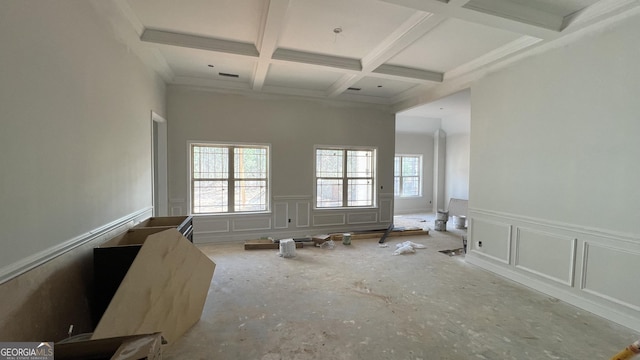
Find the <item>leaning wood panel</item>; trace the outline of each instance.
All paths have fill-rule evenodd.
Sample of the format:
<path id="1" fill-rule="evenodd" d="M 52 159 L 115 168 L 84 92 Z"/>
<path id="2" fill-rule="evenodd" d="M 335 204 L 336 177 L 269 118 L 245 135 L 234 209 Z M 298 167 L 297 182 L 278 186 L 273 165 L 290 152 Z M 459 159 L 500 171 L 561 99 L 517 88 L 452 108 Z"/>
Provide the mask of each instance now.
<path id="1" fill-rule="evenodd" d="M 279 243 L 275 243 L 271 240 L 265 239 L 261 239 L 257 240 L 250 240 L 245 242 L 244 247 L 245 250 L 252 250 L 273 249 L 279 249 Z M 300 242 L 296 242 L 296 248 L 303 248 L 303 243 Z"/>
<path id="2" fill-rule="evenodd" d="M 200 319 L 215 267 L 214 263 L 175 229 L 169 229 L 158 233 L 150 235 L 144 243 L 99 323 L 94 332 L 92 339 L 160 332 L 169 343 L 173 342 Z"/>

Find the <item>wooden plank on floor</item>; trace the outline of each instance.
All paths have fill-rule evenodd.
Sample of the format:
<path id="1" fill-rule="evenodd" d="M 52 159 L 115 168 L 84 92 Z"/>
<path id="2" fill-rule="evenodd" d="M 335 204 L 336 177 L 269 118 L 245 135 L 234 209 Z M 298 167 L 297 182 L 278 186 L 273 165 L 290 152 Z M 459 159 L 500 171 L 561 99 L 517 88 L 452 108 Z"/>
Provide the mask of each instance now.
<path id="1" fill-rule="evenodd" d="M 413 236 L 428 235 L 430 231 L 426 230 L 409 230 L 399 231 L 395 230 L 389 233 L 388 237 L 409 236 Z M 370 233 L 354 233 L 351 235 L 351 239 L 354 240 L 362 239 L 379 238 L 382 232 L 372 232 Z M 342 241 L 342 234 L 333 234 L 330 238 L 334 241 Z"/>
<path id="2" fill-rule="evenodd" d="M 267 239 L 260 239 L 258 240 L 250 240 L 245 242 L 244 247 L 245 250 L 253 250 L 270 249 L 274 249 L 279 250 L 279 244 L 275 243 L 271 240 Z M 296 242 L 296 248 L 303 248 L 303 242 Z"/>

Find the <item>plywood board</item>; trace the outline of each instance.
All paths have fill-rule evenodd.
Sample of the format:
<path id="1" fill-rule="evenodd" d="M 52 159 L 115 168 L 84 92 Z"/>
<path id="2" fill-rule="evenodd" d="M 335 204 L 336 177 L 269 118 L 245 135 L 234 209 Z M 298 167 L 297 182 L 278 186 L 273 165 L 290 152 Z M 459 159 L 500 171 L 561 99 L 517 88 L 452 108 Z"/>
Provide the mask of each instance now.
<path id="1" fill-rule="evenodd" d="M 95 330 L 92 339 L 160 332 L 168 343 L 172 343 L 200 319 L 215 267 L 214 263 L 175 229 L 169 229 L 149 236 L 143 245 Z"/>
<path id="2" fill-rule="evenodd" d="M 247 250 L 273 249 L 279 250 L 279 243 L 275 243 L 271 240 L 267 239 L 260 239 L 258 240 L 252 240 L 245 242 L 244 249 Z M 302 248 L 304 244 L 300 242 L 296 242 L 296 248 Z"/>

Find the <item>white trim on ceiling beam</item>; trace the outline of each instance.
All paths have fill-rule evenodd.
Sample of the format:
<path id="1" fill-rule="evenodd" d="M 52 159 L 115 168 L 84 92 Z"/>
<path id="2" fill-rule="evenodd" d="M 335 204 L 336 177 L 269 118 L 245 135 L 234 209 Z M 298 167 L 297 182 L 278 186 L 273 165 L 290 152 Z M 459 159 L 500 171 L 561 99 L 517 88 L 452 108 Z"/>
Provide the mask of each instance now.
<path id="1" fill-rule="evenodd" d="M 428 33 L 441 23 L 446 18 L 436 15 L 419 11 L 412 16 L 386 38 L 369 53 L 362 58 L 363 71 L 371 71 L 383 64 L 413 43 Z"/>
<path id="2" fill-rule="evenodd" d="M 216 79 L 208 78 L 185 76 L 176 76 L 171 84 L 180 85 L 185 85 L 201 87 L 211 87 L 220 89 L 247 90 L 251 90 L 251 86 L 248 82 L 227 80 L 220 80 Z"/>
<path id="3" fill-rule="evenodd" d="M 337 96 L 392 58 L 429 32 L 441 23 L 445 17 L 418 11 L 394 31 L 369 53 L 362 58 L 362 73 L 358 76 L 354 76 L 347 74 L 334 83 L 327 91 L 327 96 L 332 97 Z"/>
<path id="4" fill-rule="evenodd" d="M 553 30 L 506 18 L 481 12 L 466 8 L 470 4 L 467 3 L 462 6 L 457 6 L 461 3 L 446 3 L 436 0 L 379 0 L 389 3 L 414 9 L 433 13 L 470 22 L 476 23 L 508 31 L 545 39 L 552 39 L 560 36 L 559 30 Z"/>
<path id="5" fill-rule="evenodd" d="M 529 46 L 523 51 L 516 52 L 469 72 L 449 78 L 449 72 L 445 74 L 445 81 L 437 86 L 420 85 L 395 96 L 390 99 L 393 105 L 394 113 L 433 101 L 469 87 L 474 82 L 486 75 L 529 57 L 538 55 L 547 51 L 565 46 L 596 32 L 600 31 L 628 18 L 640 15 L 640 0 L 626 1 L 612 0 L 618 4 L 627 3 L 623 6 L 609 7 L 609 12 L 601 12 L 599 16 L 595 16 L 591 19 L 609 14 L 606 18 L 594 23 L 581 23 L 577 26 L 568 28 L 561 38 L 550 41 L 541 40 Z"/>
<path id="6" fill-rule="evenodd" d="M 278 48 L 273 54 L 272 59 L 283 61 L 309 64 L 354 71 L 361 71 L 362 67 L 360 61 L 356 59 L 320 54 L 306 52 L 286 49 Z"/>
<path id="7" fill-rule="evenodd" d="M 270 0 L 263 15 L 260 33 L 258 37 L 259 58 L 257 62 L 253 76 L 252 86 L 253 90 L 260 91 L 264 85 L 270 64 L 271 58 L 276 48 L 278 39 L 281 31 L 289 4 L 289 0 Z"/>
<path id="8" fill-rule="evenodd" d="M 446 72 L 444 75 L 444 81 L 448 80 L 473 71 L 499 60 L 505 58 L 530 47 L 542 41 L 541 39 L 528 36 L 523 36 L 485 54 L 471 61 Z"/>
<path id="9" fill-rule="evenodd" d="M 412 78 L 435 82 L 443 82 L 443 74 L 438 72 L 429 71 L 417 69 L 410 68 L 401 66 L 390 65 L 384 64 L 375 69 L 372 73 L 382 74 L 405 78 Z"/>
<path id="10" fill-rule="evenodd" d="M 145 29 L 140 39 L 141 41 L 169 45 L 226 53 L 252 57 L 258 57 L 259 53 L 254 44 L 245 43 L 187 34 L 151 29 Z"/>
<path id="11" fill-rule="evenodd" d="M 565 16 L 562 26 L 562 31 L 573 30 L 576 28 L 582 28 L 591 24 L 597 21 L 604 16 L 611 16 L 633 8 L 640 6 L 640 0 L 601 0 L 598 2 L 582 10 L 569 15 Z"/>

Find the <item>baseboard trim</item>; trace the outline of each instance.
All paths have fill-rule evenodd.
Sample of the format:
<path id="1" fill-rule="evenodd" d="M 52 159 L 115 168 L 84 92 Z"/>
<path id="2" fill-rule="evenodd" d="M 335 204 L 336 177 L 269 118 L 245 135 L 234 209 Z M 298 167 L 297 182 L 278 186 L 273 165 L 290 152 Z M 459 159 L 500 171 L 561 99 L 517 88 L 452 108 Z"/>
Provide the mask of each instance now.
<path id="1" fill-rule="evenodd" d="M 129 222 L 133 226 L 135 222 L 151 216 L 153 207 L 148 207 L 130 214 L 97 228 L 45 250 L 39 252 L 12 264 L 0 269 L 0 285 L 22 274 L 72 250 L 82 245 L 97 239 L 100 237 L 128 224 Z"/>
<path id="2" fill-rule="evenodd" d="M 519 273 L 513 270 L 493 263 L 467 253 L 466 262 L 533 289 L 543 293 L 543 294 L 554 297 L 575 306 L 590 312 L 603 318 L 617 323 L 635 331 L 640 332 L 640 317 L 634 317 L 597 302 L 580 296 L 569 291 Z"/>

